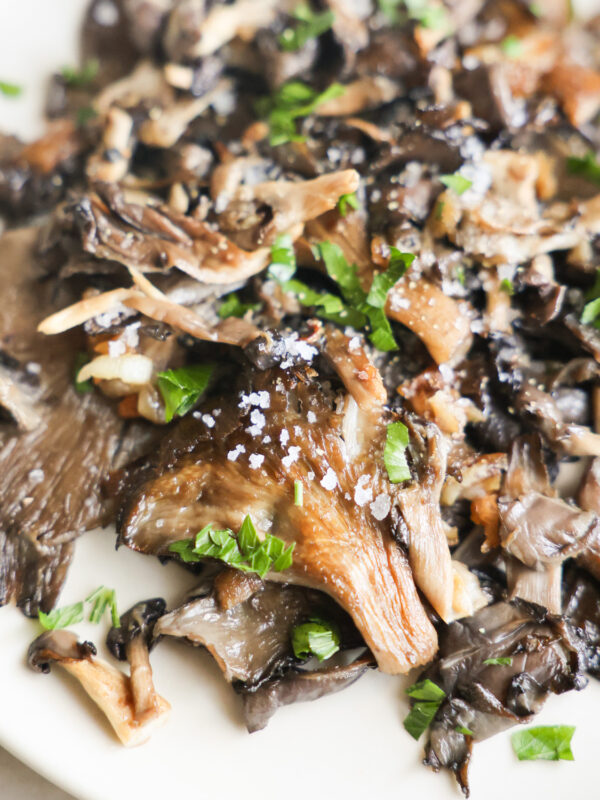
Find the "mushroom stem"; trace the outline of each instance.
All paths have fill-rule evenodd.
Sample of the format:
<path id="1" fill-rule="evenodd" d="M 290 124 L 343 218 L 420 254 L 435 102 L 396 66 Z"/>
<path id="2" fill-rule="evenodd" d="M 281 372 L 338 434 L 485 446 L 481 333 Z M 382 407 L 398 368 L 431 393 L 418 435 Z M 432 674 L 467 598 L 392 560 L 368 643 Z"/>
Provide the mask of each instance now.
<path id="1" fill-rule="evenodd" d="M 126 653 L 130 668 L 130 678 L 135 718 L 139 724 L 143 724 L 154 716 L 159 708 L 161 699 L 156 692 L 153 681 L 152 669 L 150 664 L 148 647 L 141 636 L 132 640 L 126 647 Z"/>

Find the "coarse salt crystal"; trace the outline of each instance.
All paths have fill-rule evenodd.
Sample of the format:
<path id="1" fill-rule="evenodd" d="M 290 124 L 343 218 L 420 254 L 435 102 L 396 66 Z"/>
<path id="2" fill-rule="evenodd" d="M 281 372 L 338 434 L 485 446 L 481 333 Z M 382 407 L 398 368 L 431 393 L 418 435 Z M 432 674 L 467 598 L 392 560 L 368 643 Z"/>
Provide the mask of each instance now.
<path id="1" fill-rule="evenodd" d="M 383 520 L 389 513 L 391 506 L 391 499 L 388 494 L 382 493 L 377 496 L 373 502 L 369 505 L 372 515 L 378 520 Z"/>
<path id="2" fill-rule="evenodd" d="M 285 447 L 288 442 L 290 437 L 288 432 L 287 429 L 282 429 L 279 437 L 281 445 Z"/>
<path id="3" fill-rule="evenodd" d="M 373 492 L 371 487 L 367 487 L 369 480 L 369 475 L 362 475 L 359 479 L 355 488 L 354 495 L 354 500 L 357 505 L 362 507 L 368 502 L 372 500 Z"/>
<path id="4" fill-rule="evenodd" d="M 288 455 L 282 458 L 282 463 L 284 467 L 289 468 L 294 462 L 298 460 L 301 448 L 298 446 L 290 446 L 288 450 Z"/>
<path id="5" fill-rule="evenodd" d="M 240 454 L 245 452 L 245 447 L 239 443 L 234 449 L 228 452 L 227 456 L 228 460 L 233 462 L 237 459 Z"/>
<path id="6" fill-rule="evenodd" d="M 307 415 L 307 419 L 310 424 L 315 423 L 317 419 L 316 414 L 312 411 L 308 411 Z"/>
<path id="7" fill-rule="evenodd" d="M 254 453 L 249 456 L 249 464 L 250 468 L 254 470 L 260 467 L 264 460 L 264 455 Z"/>
<path id="8" fill-rule="evenodd" d="M 214 417 L 209 414 L 203 414 L 201 418 L 203 423 L 204 423 L 207 427 L 212 428 L 215 426 L 215 422 Z"/>
<path id="9" fill-rule="evenodd" d="M 334 470 L 330 467 L 327 471 L 324 477 L 321 479 L 320 484 L 322 487 L 329 491 L 333 491 L 336 487 L 338 482 Z"/>

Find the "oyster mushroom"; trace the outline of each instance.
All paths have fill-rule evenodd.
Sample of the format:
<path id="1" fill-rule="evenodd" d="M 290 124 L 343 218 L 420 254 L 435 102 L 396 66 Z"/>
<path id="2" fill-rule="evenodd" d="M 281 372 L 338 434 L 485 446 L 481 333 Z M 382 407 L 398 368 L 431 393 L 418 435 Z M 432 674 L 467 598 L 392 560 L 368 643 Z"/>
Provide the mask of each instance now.
<path id="1" fill-rule="evenodd" d="M 165 722 L 170 710 L 169 704 L 158 695 L 154 708 L 146 713 L 142 719 L 137 719 L 130 679 L 122 672 L 103 660 L 95 658 L 97 648 L 90 642 L 80 643 L 74 633 L 66 630 L 52 630 L 42 634 L 33 641 L 29 648 L 27 658 L 29 666 L 34 670 L 46 673 L 50 672 L 51 664 L 57 664 L 78 680 L 90 698 L 96 703 L 106 716 L 121 742 L 126 746 L 135 746 L 145 742 L 156 728 Z"/>

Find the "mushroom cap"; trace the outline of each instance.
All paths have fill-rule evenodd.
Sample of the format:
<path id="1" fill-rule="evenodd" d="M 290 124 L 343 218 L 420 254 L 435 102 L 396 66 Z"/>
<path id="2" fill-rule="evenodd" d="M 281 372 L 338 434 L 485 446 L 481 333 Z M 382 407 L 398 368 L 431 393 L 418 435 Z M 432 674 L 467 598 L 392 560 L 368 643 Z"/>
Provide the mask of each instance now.
<path id="1" fill-rule="evenodd" d="M 88 660 L 98 652 L 93 643 L 88 641 L 80 642 L 75 634 L 67 630 L 50 630 L 43 633 L 34 640 L 28 649 L 27 662 L 32 669 L 45 673 L 50 672 L 50 664 L 54 662 Z"/>
<path id="2" fill-rule="evenodd" d="M 166 612 L 166 601 L 161 598 L 152 598 L 140 602 L 134 605 L 120 617 L 120 627 L 111 627 L 107 637 L 107 645 L 113 656 L 122 661 L 127 660 L 126 647 L 134 638 L 143 637 L 146 646 L 150 648 L 154 624 Z"/>

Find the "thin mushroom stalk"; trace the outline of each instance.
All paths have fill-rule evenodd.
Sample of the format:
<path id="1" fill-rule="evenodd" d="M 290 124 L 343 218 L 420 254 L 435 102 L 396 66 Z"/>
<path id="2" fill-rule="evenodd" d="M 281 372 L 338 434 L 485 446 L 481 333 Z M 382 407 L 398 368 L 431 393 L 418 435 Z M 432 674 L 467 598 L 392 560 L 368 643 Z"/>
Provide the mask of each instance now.
<path id="1" fill-rule="evenodd" d="M 46 673 L 50 672 L 50 664 L 57 663 L 79 681 L 87 694 L 104 713 L 122 744 L 128 747 L 137 746 L 147 741 L 154 729 L 164 723 L 170 711 L 169 703 L 157 694 L 153 710 L 148 709 L 143 718 L 137 718 L 133 682 L 123 673 L 107 662 L 95 657 L 97 652 L 96 647 L 90 642 L 79 642 L 75 634 L 66 630 L 52 630 L 42 634 L 33 641 L 28 650 L 28 663 L 34 670 Z"/>
<path id="2" fill-rule="evenodd" d="M 114 656 L 119 659 L 129 661 L 131 688 L 135 720 L 142 725 L 153 718 L 160 706 L 161 698 L 155 690 L 149 655 L 150 643 L 153 633 L 154 625 L 158 618 L 165 613 L 166 603 L 161 597 L 138 603 L 120 617 L 120 627 L 112 627 L 107 638 L 107 645 Z"/>

